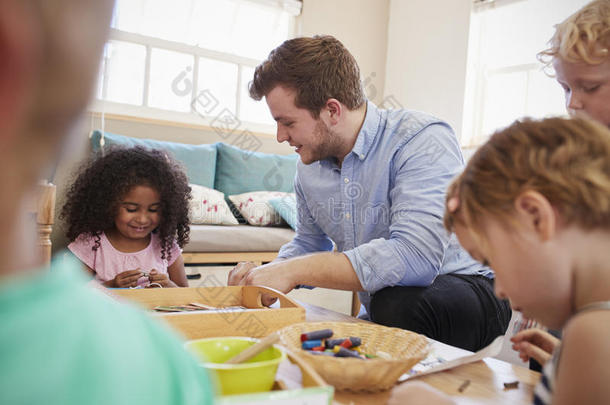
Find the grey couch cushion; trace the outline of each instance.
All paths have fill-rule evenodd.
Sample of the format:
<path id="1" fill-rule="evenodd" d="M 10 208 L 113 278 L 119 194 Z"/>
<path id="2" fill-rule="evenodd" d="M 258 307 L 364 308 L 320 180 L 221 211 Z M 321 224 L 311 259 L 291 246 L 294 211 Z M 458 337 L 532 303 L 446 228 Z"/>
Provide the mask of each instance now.
<path id="1" fill-rule="evenodd" d="M 292 240 L 295 234 L 291 228 L 283 227 L 259 227 L 248 225 L 227 226 L 209 225 L 196 225 L 190 224 L 190 240 L 183 250 L 186 253 L 229 252 L 278 251 L 282 245 Z"/>

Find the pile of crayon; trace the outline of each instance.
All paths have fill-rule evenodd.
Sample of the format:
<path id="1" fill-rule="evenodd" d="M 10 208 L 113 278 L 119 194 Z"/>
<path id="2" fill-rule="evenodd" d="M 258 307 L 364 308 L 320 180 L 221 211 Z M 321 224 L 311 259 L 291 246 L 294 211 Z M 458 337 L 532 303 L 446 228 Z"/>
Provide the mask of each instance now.
<path id="1" fill-rule="evenodd" d="M 311 354 L 338 357 L 350 357 L 362 359 L 367 359 L 377 357 L 369 354 L 362 353 L 361 348 L 361 338 L 352 336 L 345 338 L 339 338 L 331 339 L 333 336 L 333 331 L 330 329 L 324 329 L 301 334 L 302 349 L 310 352 Z"/>

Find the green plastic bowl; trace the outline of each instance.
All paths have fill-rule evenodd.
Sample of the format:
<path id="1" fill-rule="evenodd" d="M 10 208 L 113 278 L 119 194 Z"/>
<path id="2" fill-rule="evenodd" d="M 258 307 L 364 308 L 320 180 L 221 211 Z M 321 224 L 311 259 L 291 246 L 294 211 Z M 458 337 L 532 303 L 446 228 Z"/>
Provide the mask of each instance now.
<path id="1" fill-rule="evenodd" d="M 269 391 L 272 388 L 279 363 L 286 358 L 286 353 L 274 345 L 244 363 L 238 364 L 222 364 L 226 361 L 256 343 L 258 339 L 243 337 L 220 337 L 218 338 L 208 338 L 189 341 L 185 343 L 186 348 L 201 360 L 201 364 L 211 375 L 216 376 L 222 395 L 228 395 Z"/>

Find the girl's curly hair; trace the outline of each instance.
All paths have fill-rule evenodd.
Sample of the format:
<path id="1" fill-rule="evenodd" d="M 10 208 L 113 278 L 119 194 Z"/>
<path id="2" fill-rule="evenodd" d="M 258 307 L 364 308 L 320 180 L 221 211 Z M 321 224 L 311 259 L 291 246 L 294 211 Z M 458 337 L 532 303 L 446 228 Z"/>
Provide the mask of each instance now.
<path id="1" fill-rule="evenodd" d="M 553 59 L 559 57 L 567 61 L 574 63 L 582 62 L 592 65 L 603 63 L 609 57 L 610 39 L 610 2 L 606 0 L 594 0 L 570 16 L 561 23 L 555 26 L 555 33 L 549 42 L 550 47 L 538 53 L 537 58 L 549 68 L 552 63 Z"/>
<path id="2" fill-rule="evenodd" d="M 95 239 L 94 250 L 99 247 L 101 234 L 114 228 L 114 220 L 118 212 L 120 200 L 135 186 L 145 185 L 154 189 L 160 194 L 161 208 L 160 224 L 154 232 L 157 232 L 162 246 L 161 257 L 171 259 L 171 247 L 175 238 L 181 248 L 188 242 L 190 228 L 189 223 L 188 209 L 191 192 L 187 178 L 182 167 L 161 150 L 147 149 L 138 146 L 131 148 L 114 146 L 106 149 L 104 154 L 98 153 L 83 164 L 77 172 L 77 176 L 66 194 L 66 201 L 59 216 L 66 222 L 68 240 L 72 242 L 81 234 L 87 235 Z"/>

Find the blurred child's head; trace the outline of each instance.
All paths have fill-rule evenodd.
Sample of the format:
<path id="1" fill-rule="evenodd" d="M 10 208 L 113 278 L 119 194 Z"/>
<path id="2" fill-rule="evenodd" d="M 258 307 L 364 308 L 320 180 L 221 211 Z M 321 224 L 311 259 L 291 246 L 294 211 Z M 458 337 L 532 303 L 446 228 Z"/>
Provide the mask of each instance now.
<path id="1" fill-rule="evenodd" d="M 82 234 L 98 238 L 102 232 L 117 231 L 124 237 L 132 239 L 147 238 L 152 231 L 157 231 L 162 243 L 164 258 L 169 253 L 174 237 L 181 247 L 188 241 L 189 228 L 188 203 L 191 196 L 187 178 L 182 168 L 162 151 L 145 149 L 140 147 L 129 148 L 115 147 L 110 149 L 103 155 L 97 155 L 87 162 L 80 170 L 78 176 L 69 189 L 61 215 L 66 221 L 68 239 L 72 241 Z"/>
<path id="2" fill-rule="evenodd" d="M 496 292 L 499 296 L 508 297 L 515 308 L 551 327 L 561 326 L 572 311 L 572 275 L 576 253 L 566 241 L 575 233 L 610 232 L 610 130 L 596 122 L 581 118 L 569 119 L 551 118 L 541 121 L 523 120 L 495 133 L 471 158 L 462 174 L 453 182 L 448 191 L 445 227 L 455 232 L 464 248 L 477 260 L 489 263 L 496 273 Z"/>
<path id="3" fill-rule="evenodd" d="M 0 274 L 11 273 L 41 264 L 32 252 L 36 243 L 35 223 L 27 215 L 26 207 L 34 186 L 41 178 L 45 169 L 57 159 L 57 154 L 69 131 L 88 104 L 112 13 L 113 0 L 1 0 L 0 8 L 0 190 L 10 190 L 10 194 L 0 198 Z"/>
<path id="4" fill-rule="evenodd" d="M 556 75 L 557 80 L 564 89 L 566 98 L 566 106 L 571 113 L 582 113 L 610 127 L 610 2 L 606 0 L 595 0 L 556 26 L 556 31 L 550 42 L 550 47 L 539 53 L 539 58 L 548 65 L 552 64 Z"/>

